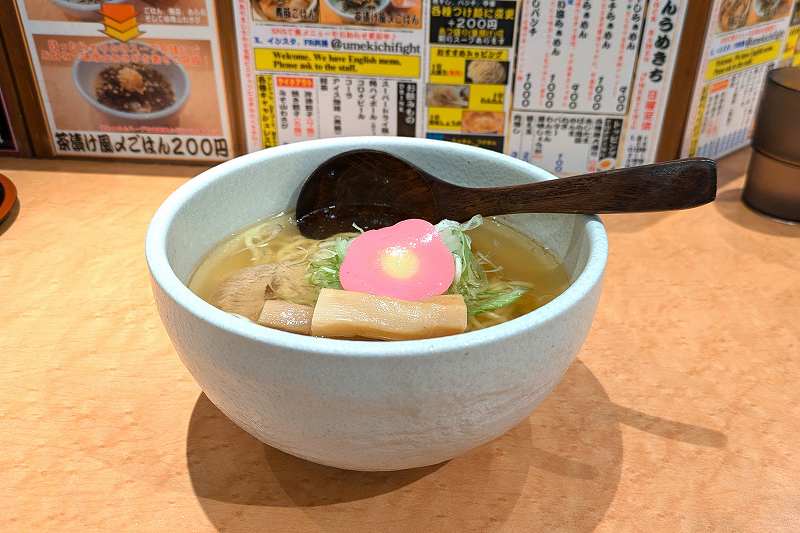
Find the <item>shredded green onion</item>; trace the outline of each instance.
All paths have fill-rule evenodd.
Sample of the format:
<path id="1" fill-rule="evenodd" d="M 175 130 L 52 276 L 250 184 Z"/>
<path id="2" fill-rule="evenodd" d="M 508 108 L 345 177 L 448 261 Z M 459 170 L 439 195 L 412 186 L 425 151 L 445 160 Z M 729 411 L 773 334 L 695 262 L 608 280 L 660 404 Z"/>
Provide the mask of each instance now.
<path id="1" fill-rule="evenodd" d="M 498 309 L 514 303 L 520 297 L 527 292 L 526 288 L 507 283 L 503 283 L 496 286 L 492 286 L 487 288 L 480 292 L 473 298 L 468 301 L 466 299 L 469 314 L 473 316 Z"/>
<path id="2" fill-rule="evenodd" d="M 341 289 L 339 277 L 339 271 L 350 243 L 354 237 L 340 235 L 327 240 L 320 243 L 318 251 L 312 256 L 309 265 L 308 279 L 310 283 L 318 287 L 323 288 Z"/>
<path id="3" fill-rule="evenodd" d="M 526 292 L 525 288 L 509 283 L 497 283 L 490 285 L 480 260 L 472 251 L 470 237 L 465 233 L 483 224 L 483 219 L 479 214 L 462 224 L 449 220 L 443 220 L 435 226 L 445 244 L 453 253 L 456 265 L 454 281 L 448 291 L 452 294 L 461 294 L 465 301 L 469 314 L 476 315 L 510 305 Z"/>

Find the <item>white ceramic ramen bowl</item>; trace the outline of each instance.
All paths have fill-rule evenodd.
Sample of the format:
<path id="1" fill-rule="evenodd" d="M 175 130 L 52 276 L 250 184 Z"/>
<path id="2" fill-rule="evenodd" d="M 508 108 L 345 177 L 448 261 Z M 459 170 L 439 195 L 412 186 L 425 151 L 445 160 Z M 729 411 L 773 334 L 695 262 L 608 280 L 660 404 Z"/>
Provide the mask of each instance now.
<path id="1" fill-rule="evenodd" d="M 90 57 L 91 47 L 74 61 L 72 69 L 73 82 L 81 95 L 92 107 L 119 120 L 127 122 L 142 122 L 149 123 L 166 120 L 177 113 L 185 104 L 190 92 L 190 84 L 189 77 L 184 67 L 175 60 L 159 50 L 141 42 L 135 42 L 121 43 L 117 41 L 109 40 L 93 46 L 110 46 L 134 48 L 138 49 L 141 53 L 152 54 L 162 57 L 170 62 L 163 64 L 150 64 L 149 66 L 160 73 L 171 86 L 175 96 L 175 101 L 165 108 L 157 111 L 145 113 L 137 113 L 122 111 L 98 102 L 95 92 L 95 86 L 99 75 L 110 63 L 93 62 L 85 60 L 83 56 Z"/>
<path id="2" fill-rule="evenodd" d="M 305 459 L 339 468 L 374 471 L 402 469 L 440 463 L 498 437 L 525 419 L 559 382 L 587 336 L 597 304 L 607 255 L 606 233 L 600 220 L 594 216 L 524 214 L 505 217 L 506 222 L 539 240 L 563 260 L 571 276 L 571 286 L 553 301 L 522 317 L 484 330 L 429 340 L 378 342 L 320 339 L 265 328 L 220 311 L 193 294 L 186 285 L 196 265 L 215 244 L 243 226 L 293 206 L 300 186 L 311 171 L 327 158 L 350 149 L 370 148 L 388 151 L 440 177 L 463 185 L 488 186 L 547 180 L 554 176 L 530 164 L 486 150 L 447 142 L 410 138 L 363 137 L 319 140 L 276 147 L 240 157 L 203 172 L 173 193 L 154 215 L 146 237 L 146 253 L 157 309 L 179 356 L 211 401 L 234 422 L 266 444 Z"/>

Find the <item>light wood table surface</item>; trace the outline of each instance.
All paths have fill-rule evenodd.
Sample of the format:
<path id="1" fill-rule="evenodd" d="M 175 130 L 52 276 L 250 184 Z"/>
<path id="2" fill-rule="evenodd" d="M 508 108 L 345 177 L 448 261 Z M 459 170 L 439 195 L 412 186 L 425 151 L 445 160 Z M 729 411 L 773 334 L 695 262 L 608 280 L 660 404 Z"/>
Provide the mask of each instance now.
<path id="1" fill-rule="evenodd" d="M 148 220 L 165 197 L 199 169 L 186 167 L 4 160 L 0 166 L 19 188 L 20 206 L 15 221 L 0 226 L 0 530 L 18 532 L 51 531 L 330 531 L 355 532 L 716 531 L 757 532 L 800 531 L 800 226 L 785 226 L 752 213 L 739 202 L 747 151 L 722 161 L 719 199 L 712 205 L 685 212 L 605 217 L 612 247 L 603 295 L 590 337 L 560 385 L 526 421 L 498 440 L 442 465 L 397 473 L 354 473 L 311 464 L 272 449 L 237 428 L 213 406 L 183 368 L 161 326 L 152 301 L 142 246 Z"/>

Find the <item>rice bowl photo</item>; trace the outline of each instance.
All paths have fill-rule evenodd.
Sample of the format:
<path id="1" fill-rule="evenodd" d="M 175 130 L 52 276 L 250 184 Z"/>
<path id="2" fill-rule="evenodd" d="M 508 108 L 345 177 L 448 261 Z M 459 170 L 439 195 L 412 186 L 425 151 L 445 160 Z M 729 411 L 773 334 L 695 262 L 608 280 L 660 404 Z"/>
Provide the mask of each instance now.
<path id="1" fill-rule="evenodd" d="M 133 49 L 130 53 L 154 54 L 163 58 L 163 63 L 146 65 L 136 63 L 124 64 L 106 64 L 87 61 L 83 58 L 91 56 L 91 48 L 74 62 L 72 71 L 74 83 L 82 97 L 91 105 L 106 114 L 124 120 L 146 122 L 162 120 L 176 114 L 184 106 L 190 91 L 190 82 L 185 69 L 162 52 L 142 43 L 127 43 Z M 114 40 L 95 46 L 118 45 Z"/>

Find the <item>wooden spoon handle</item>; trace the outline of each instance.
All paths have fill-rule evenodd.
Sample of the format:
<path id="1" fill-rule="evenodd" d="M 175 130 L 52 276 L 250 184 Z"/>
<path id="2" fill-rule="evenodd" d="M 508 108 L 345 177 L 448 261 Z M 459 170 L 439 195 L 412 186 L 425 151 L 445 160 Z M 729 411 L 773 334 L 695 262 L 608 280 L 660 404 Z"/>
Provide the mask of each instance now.
<path id="1" fill-rule="evenodd" d="M 713 201 L 716 195 L 716 165 L 713 160 L 704 158 L 691 158 L 661 163 L 606 171 L 517 186 L 476 189 L 457 188 L 440 198 L 440 206 L 448 212 L 448 218 L 463 220 L 475 214 L 494 215 L 529 212 L 550 213 L 576 213 L 583 214 L 662 211 L 694 207 Z"/>

